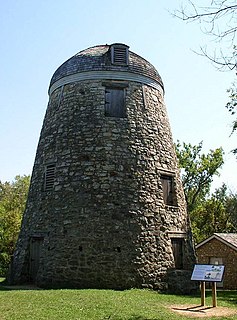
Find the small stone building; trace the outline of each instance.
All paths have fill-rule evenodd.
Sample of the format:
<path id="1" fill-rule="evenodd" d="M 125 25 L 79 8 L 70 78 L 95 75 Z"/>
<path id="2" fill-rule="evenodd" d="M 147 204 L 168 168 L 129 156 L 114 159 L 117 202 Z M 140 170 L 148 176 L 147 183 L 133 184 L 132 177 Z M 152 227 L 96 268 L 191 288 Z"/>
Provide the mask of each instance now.
<path id="1" fill-rule="evenodd" d="M 167 114 L 164 102 L 164 85 L 158 72 L 148 61 L 129 50 L 128 45 L 115 43 L 111 45 L 100 45 L 83 50 L 69 59 L 58 68 L 52 77 L 49 88 L 49 101 L 40 137 L 33 169 L 28 199 L 9 277 L 10 283 L 33 282 L 42 287 L 104 288 L 121 289 L 134 287 L 143 288 L 166 289 L 170 287 L 169 281 L 175 273 L 175 280 L 171 284 L 172 291 L 177 283 L 182 291 L 189 290 L 191 272 L 195 258 L 189 221 Z"/>
<path id="2" fill-rule="evenodd" d="M 224 289 L 228 289 L 237 290 L 237 233 L 214 233 L 213 235 L 200 243 L 196 246 L 196 250 L 198 259 L 198 263 L 205 264 L 221 264 L 225 266 L 225 270 L 223 282 L 216 285 Z"/>

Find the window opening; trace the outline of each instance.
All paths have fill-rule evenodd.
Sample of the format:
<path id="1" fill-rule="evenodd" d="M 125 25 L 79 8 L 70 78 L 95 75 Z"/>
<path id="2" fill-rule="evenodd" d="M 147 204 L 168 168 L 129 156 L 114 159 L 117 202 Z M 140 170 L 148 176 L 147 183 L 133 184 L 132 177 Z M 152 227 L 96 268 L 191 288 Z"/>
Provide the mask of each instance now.
<path id="1" fill-rule="evenodd" d="M 176 269 L 183 269 L 183 245 L 184 241 L 183 238 L 172 238 L 171 241 L 173 254 L 174 258 L 175 266 Z"/>
<path id="2" fill-rule="evenodd" d="M 49 191 L 53 189 L 55 180 L 55 164 L 49 164 L 51 165 L 47 165 L 45 170 L 44 189 L 45 191 Z"/>
<path id="3" fill-rule="evenodd" d="M 105 91 L 105 116 L 110 117 L 115 117 L 122 118 L 126 117 L 125 98 L 125 91 L 124 89 L 116 88 L 106 88 Z"/>
<path id="4" fill-rule="evenodd" d="M 31 236 L 30 241 L 29 264 L 29 272 L 30 280 L 35 281 L 38 271 L 39 267 L 41 252 L 42 251 L 43 237 L 32 237 Z"/>
<path id="5" fill-rule="evenodd" d="M 165 204 L 168 205 L 174 205 L 174 201 L 173 182 L 173 176 L 165 175 L 161 175 L 162 188 L 163 192 L 163 199 Z"/>
<path id="6" fill-rule="evenodd" d="M 209 264 L 214 265 L 223 265 L 223 259 L 222 257 L 218 257 L 213 256 L 209 257 Z M 217 288 L 223 288 L 223 281 L 221 282 L 217 282 L 216 284 Z M 210 284 L 209 282 L 209 287 L 211 287 Z"/>
<path id="7" fill-rule="evenodd" d="M 123 65 L 128 65 L 128 47 L 123 45 L 115 45 L 111 47 L 111 60 L 112 64 Z"/>

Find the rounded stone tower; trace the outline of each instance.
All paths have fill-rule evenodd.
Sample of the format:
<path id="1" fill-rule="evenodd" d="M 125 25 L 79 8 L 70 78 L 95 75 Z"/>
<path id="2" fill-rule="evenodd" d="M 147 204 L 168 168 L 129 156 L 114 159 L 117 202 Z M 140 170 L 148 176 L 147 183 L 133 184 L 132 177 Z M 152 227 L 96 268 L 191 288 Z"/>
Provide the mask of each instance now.
<path id="1" fill-rule="evenodd" d="M 185 281 L 189 281 L 189 273 L 195 260 L 188 216 L 169 124 L 163 98 L 164 92 L 162 80 L 155 68 L 145 59 L 130 51 L 128 46 L 118 43 L 110 45 L 100 45 L 86 49 L 73 56 L 59 67 L 52 77 L 49 88 L 49 101 L 40 137 L 33 170 L 27 204 L 18 241 L 14 255 L 9 278 L 10 283 L 33 282 L 42 287 L 112 288 L 119 289 L 135 287 L 140 288 L 144 287 L 160 289 L 169 287 L 171 277 L 175 274 L 177 282 L 186 287 Z"/>

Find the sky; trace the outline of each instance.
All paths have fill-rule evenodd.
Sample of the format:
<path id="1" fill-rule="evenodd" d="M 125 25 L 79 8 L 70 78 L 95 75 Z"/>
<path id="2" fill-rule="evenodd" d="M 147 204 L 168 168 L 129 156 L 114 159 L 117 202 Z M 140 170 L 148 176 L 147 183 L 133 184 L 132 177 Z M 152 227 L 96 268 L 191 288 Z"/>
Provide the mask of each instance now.
<path id="1" fill-rule="evenodd" d="M 219 72 L 209 60 L 194 53 L 202 46 L 208 46 L 210 52 L 214 51 L 216 43 L 202 32 L 199 23 L 185 23 L 171 14 L 182 5 L 182 0 L 122 0 L 118 1 L 100 0 L 12 0 L 6 1 L 0 0 L 0 7 L 0 112 L 0 181 L 12 181 L 16 175 L 31 174 L 40 133 L 48 101 L 48 86 L 53 73 L 63 62 L 78 52 L 89 47 L 100 44 L 123 43 L 127 44 L 131 50 L 146 59 L 155 66 L 163 80 L 165 88 L 165 99 L 174 140 L 194 144 L 203 141 L 203 152 L 207 153 L 211 149 L 223 147 L 225 163 L 220 172 L 220 177 L 214 179 L 213 188 L 218 188 L 224 181 L 233 192 L 237 192 L 237 160 L 230 152 L 236 145 L 236 136 L 230 136 L 233 118 L 225 107 L 228 97 L 227 91 L 234 79 L 234 72 Z M 199 5 L 204 1 L 198 0 Z"/>

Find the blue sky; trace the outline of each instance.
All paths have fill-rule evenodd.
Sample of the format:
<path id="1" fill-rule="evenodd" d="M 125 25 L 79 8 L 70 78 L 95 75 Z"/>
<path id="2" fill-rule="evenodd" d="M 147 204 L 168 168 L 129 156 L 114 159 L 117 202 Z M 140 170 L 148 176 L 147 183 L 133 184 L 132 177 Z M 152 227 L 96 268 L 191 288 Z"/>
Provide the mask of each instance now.
<path id="1" fill-rule="evenodd" d="M 221 177 L 214 180 L 214 187 L 218 187 L 223 181 L 233 190 L 237 191 L 236 175 L 237 161 L 230 152 L 236 145 L 236 136 L 230 137 L 232 118 L 224 107 L 228 99 L 226 90 L 234 80 L 234 73 L 217 71 L 208 60 L 194 53 L 202 45 L 208 45 L 210 51 L 214 49 L 216 44 L 201 32 L 199 23 L 185 23 L 169 14 L 179 7 L 182 1 L 176 0 L 122 0 L 118 1 L 100 0 L 49 0 L 10 0 L 0 2 L 0 36 L 1 40 L 0 57 L 0 91 L 1 95 L 0 106 L 1 113 L 0 120 L 0 181 L 12 181 L 17 174 L 31 174 L 37 145 L 48 100 L 47 92 L 50 80 L 56 68 L 77 52 L 93 45 L 120 42 L 130 45 L 130 50 L 145 58 L 153 64 L 159 72 L 165 85 L 165 98 L 174 141 L 178 140 L 196 144 L 203 140 L 204 152 L 222 146 L 225 151 L 225 164 L 221 172 Z"/>

